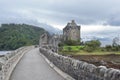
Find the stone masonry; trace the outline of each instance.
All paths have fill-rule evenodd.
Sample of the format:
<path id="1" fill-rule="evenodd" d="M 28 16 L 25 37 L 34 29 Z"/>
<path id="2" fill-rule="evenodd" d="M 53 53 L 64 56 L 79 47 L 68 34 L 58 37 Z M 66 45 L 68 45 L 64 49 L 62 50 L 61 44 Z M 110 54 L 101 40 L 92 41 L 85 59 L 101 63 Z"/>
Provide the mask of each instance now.
<path id="1" fill-rule="evenodd" d="M 40 46 L 49 44 L 49 36 L 47 32 L 46 32 L 40 36 L 39 44 Z"/>
<path id="2" fill-rule="evenodd" d="M 72 58 L 65 56 L 59 55 L 58 53 L 54 53 L 57 51 L 54 51 L 57 47 L 59 42 L 61 41 L 61 37 L 60 37 L 56 35 L 48 37 L 46 34 L 43 34 L 43 36 L 41 36 L 40 45 L 40 49 L 39 49 L 41 53 L 49 59 L 53 64 L 64 72 L 68 73 L 71 76 L 77 80 L 120 80 L 120 70 L 115 69 L 111 68 L 107 68 L 104 66 L 96 66 L 92 64 L 87 63 L 87 62 L 76 60 Z M 67 25 L 63 30 L 63 35 L 62 37 L 64 41 L 71 40 L 76 41 L 80 41 L 80 26 L 77 25 L 73 19 L 72 22 L 67 24 Z M 44 45 L 42 46 L 41 47 L 41 42 Z M 54 47 L 54 50 L 53 49 Z"/>
<path id="3" fill-rule="evenodd" d="M 69 22 L 67 25 L 63 30 L 63 35 L 59 35 L 55 34 L 51 35 L 49 33 L 45 32 L 45 33 L 41 35 L 39 42 L 39 45 L 42 46 L 47 46 L 45 45 L 50 46 L 51 46 L 53 51 L 57 52 L 58 50 L 58 44 L 64 41 L 72 40 L 73 41 L 77 41 L 79 44 L 80 40 L 80 26 L 77 25 L 73 19 L 70 24 Z"/>
<path id="4" fill-rule="evenodd" d="M 52 63 L 63 71 L 67 73 L 71 76 L 77 80 L 120 80 L 120 70 L 115 69 L 111 68 L 107 68 L 104 66 L 98 66 L 98 67 L 92 64 L 89 64 L 83 61 L 76 60 L 69 57 L 60 55 L 51 51 L 51 50 L 43 48 L 40 48 L 40 52 L 48 58 Z"/>
<path id="5" fill-rule="evenodd" d="M 80 41 L 80 26 L 77 25 L 73 19 L 70 24 L 69 22 L 63 30 L 63 35 L 64 41 L 70 40 L 79 41 Z"/>
<path id="6" fill-rule="evenodd" d="M 0 80 L 9 80 L 10 77 L 12 72 L 19 61 L 28 49 L 29 50 L 30 50 L 34 47 L 30 46 L 30 47 L 25 46 L 27 47 L 22 47 L 16 50 L 11 52 L 11 53 L 5 55 L 6 62 L 5 60 L 5 62 L 2 66 L 2 70 L 0 72 Z"/>

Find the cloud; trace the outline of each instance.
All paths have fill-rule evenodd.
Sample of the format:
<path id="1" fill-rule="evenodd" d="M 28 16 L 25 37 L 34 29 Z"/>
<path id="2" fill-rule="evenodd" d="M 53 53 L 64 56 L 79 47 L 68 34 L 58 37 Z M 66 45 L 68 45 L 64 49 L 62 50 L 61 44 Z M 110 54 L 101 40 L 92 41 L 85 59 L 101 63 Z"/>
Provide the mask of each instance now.
<path id="1" fill-rule="evenodd" d="M 0 0 L 0 7 L 2 8 L 0 14 L 0 19 L 2 15 L 10 15 L 14 12 L 13 16 L 19 12 L 20 14 L 15 17 L 18 17 L 22 15 L 22 10 L 24 11 L 24 16 L 22 17 L 26 17 L 30 16 L 34 19 L 40 20 L 51 24 L 58 24 L 58 23 L 62 25 L 66 22 L 72 19 L 74 19 L 81 24 L 87 25 L 92 24 L 101 24 L 114 25 L 118 26 L 120 25 L 119 20 L 120 22 L 120 15 L 119 17 L 120 12 L 120 8 L 119 10 L 120 4 L 119 6 L 120 1 L 118 0 L 43 0 L 9 0 L 11 1 L 5 0 Z"/>
<path id="2" fill-rule="evenodd" d="M 120 30 L 119 32 L 120 28 L 120 25 L 119 27 L 113 26 L 106 25 L 108 26 L 102 25 L 84 25 L 82 26 L 81 27 L 81 36 L 83 41 L 89 41 L 87 40 L 97 39 L 101 41 L 102 42 L 102 46 L 108 45 L 109 43 L 109 45 L 112 44 L 113 38 L 118 37 L 120 37 Z"/>
<path id="3" fill-rule="evenodd" d="M 104 39 L 109 38 L 109 40 L 112 40 L 113 37 L 119 34 L 120 28 L 120 7 L 119 2 L 120 4 L 120 0 L 8 0 L 0 0 L 0 9 L 1 7 L 0 14 L 0 23 L 22 23 L 33 24 L 37 25 L 40 23 L 46 23 L 58 28 L 61 29 L 66 26 L 67 22 L 73 19 L 75 19 L 78 24 L 82 25 L 82 36 L 84 37 L 86 36 L 92 38 L 97 38 Z"/>
<path id="4" fill-rule="evenodd" d="M 108 24 L 110 25 L 119 27 L 120 25 L 120 16 L 118 15 L 117 14 L 114 18 L 114 16 L 109 19 L 107 23 Z"/>

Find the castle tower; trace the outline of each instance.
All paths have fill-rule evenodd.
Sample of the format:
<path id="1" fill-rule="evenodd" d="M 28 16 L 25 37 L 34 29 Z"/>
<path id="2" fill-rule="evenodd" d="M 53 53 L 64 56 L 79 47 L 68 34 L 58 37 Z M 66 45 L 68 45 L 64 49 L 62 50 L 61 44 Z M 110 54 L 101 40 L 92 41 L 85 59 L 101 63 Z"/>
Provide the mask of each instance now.
<path id="1" fill-rule="evenodd" d="M 49 39 L 48 41 L 49 37 L 49 36 L 47 32 L 45 32 L 40 36 L 39 45 L 39 46 L 48 45 Z"/>
<path id="2" fill-rule="evenodd" d="M 80 42 L 80 26 L 77 25 L 73 19 L 71 22 L 67 24 L 65 28 L 63 29 L 63 33 L 64 41 L 71 40 Z"/>

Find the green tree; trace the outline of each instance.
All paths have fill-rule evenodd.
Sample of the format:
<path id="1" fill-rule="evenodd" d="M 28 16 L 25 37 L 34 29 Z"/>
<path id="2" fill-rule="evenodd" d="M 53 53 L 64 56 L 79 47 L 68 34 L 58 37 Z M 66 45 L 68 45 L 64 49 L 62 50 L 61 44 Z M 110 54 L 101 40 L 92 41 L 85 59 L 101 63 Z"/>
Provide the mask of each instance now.
<path id="1" fill-rule="evenodd" d="M 112 46 L 110 45 L 106 45 L 105 49 L 108 51 L 112 51 Z"/>
<path id="2" fill-rule="evenodd" d="M 100 47 L 101 43 L 99 40 L 93 40 L 85 42 L 85 46 L 84 50 L 90 52 L 91 52 L 98 49 Z"/>
<path id="3" fill-rule="evenodd" d="M 112 50 L 115 51 L 120 51 L 120 44 L 119 46 L 120 41 L 119 37 L 114 37 L 116 38 L 113 38 Z"/>
<path id="4" fill-rule="evenodd" d="M 2 24 L 0 28 L 0 50 L 13 50 L 23 46 L 34 45 L 38 44 L 39 42 L 39 38 L 41 34 L 45 32 L 46 31 L 42 28 L 30 25 L 24 24 Z"/>
<path id="5" fill-rule="evenodd" d="M 71 51 L 73 49 L 71 47 L 67 47 L 68 51 Z"/>

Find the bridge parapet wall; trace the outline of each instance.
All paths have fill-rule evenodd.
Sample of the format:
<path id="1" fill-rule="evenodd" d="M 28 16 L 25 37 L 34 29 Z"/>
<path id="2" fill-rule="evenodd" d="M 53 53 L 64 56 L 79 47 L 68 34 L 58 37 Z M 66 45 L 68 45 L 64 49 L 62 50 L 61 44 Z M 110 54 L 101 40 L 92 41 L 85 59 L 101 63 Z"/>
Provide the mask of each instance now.
<path id="1" fill-rule="evenodd" d="M 2 66 L 2 70 L 0 72 L 0 80 L 9 80 L 10 76 L 11 76 L 12 72 L 17 64 L 25 53 L 27 53 L 25 52 L 29 50 L 34 47 L 31 47 L 33 46 L 29 47 L 22 47 L 14 51 L 13 51 L 10 53 L 4 56 L 6 57 L 3 57 L 7 60 L 5 62 Z"/>
<path id="2" fill-rule="evenodd" d="M 63 56 L 53 52 L 50 50 L 43 48 L 41 48 L 39 49 L 41 53 L 45 56 L 56 66 L 63 71 L 67 73 L 71 76 L 77 80 L 120 80 L 120 70 L 115 69 L 111 68 L 107 68 L 104 66 L 98 66 L 98 67 L 92 64 L 89 64 L 85 62 L 77 60 L 74 59 L 66 56 Z"/>

